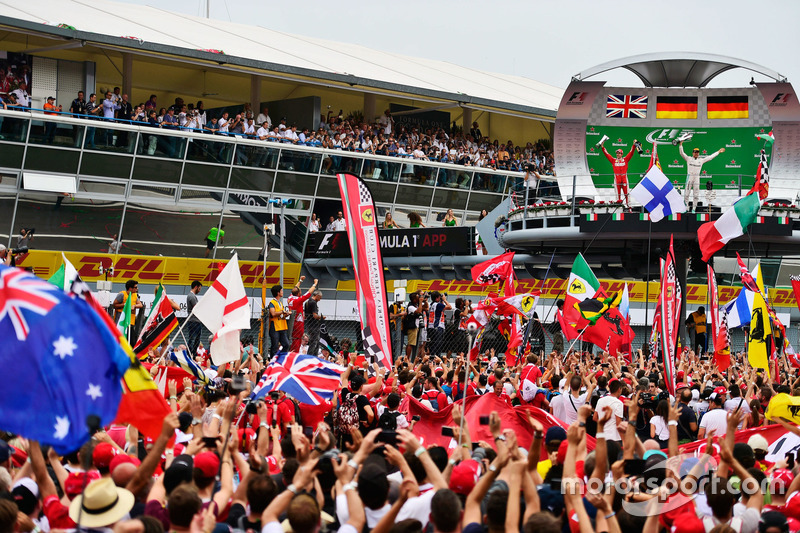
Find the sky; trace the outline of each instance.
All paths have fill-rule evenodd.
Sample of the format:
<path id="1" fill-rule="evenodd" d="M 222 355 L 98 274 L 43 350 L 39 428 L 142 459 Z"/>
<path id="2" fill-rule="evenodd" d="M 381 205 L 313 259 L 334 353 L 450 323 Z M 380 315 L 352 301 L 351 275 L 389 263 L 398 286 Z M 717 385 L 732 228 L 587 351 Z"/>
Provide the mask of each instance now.
<path id="1" fill-rule="evenodd" d="M 517 75 L 565 88 L 573 75 L 605 62 L 643 53 L 688 51 L 719 54 L 749 61 L 781 73 L 791 81 L 800 84 L 800 32 L 796 31 L 800 15 L 800 0 L 663 0 L 611 2 L 592 0 L 506 0 L 498 3 L 472 0 L 449 0 L 389 2 L 384 0 L 342 2 L 334 0 L 210 0 L 210 18 L 266 27 L 274 30 L 356 44 L 415 57 L 436 59 L 486 71 Z M 166 10 L 205 17 L 207 0 L 169 0 Z M 722 76 L 709 86 L 745 86 L 753 74 L 738 68 Z M 637 78 L 621 70 L 595 79 L 622 85 L 641 86 Z M 152 0 L 117 0 L 123 2 L 165 8 L 165 3 Z M 755 74 L 756 81 L 768 79 Z"/>

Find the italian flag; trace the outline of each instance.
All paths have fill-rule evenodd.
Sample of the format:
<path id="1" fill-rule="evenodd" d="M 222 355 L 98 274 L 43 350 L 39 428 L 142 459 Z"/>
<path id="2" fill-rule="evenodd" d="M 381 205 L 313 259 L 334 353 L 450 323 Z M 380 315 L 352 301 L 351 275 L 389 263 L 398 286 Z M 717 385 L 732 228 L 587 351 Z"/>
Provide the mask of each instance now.
<path id="1" fill-rule="evenodd" d="M 576 323 L 581 319 L 581 315 L 575 304 L 594 297 L 601 289 L 601 285 L 582 255 L 580 252 L 574 261 L 567 287 L 567 291 L 563 309 L 563 314 L 567 323 L 574 328 Z"/>
<path id="2" fill-rule="evenodd" d="M 698 233 L 699 244 L 703 255 L 702 260 L 707 262 L 715 252 L 721 249 L 731 240 L 744 234 L 748 226 L 756 220 L 760 205 L 760 200 L 757 194 L 750 194 L 740 199 L 718 219 L 712 222 L 708 222 L 700 226 Z"/>
<path id="3" fill-rule="evenodd" d="M 700 221 L 709 221 L 710 219 L 710 215 L 708 214 L 697 214 L 697 220 Z"/>
<path id="4" fill-rule="evenodd" d="M 778 223 L 782 225 L 785 225 L 789 223 L 789 221 L 788 217 L 784 216 L 780 217 L 778 217 Z"/>
<path id="5" fill-rule="evenodd" d="M 639 220 L 642 221 L 646 221 L 650 220 L 650 218 L 649 213 L 640 213 L 639 216 Z"/>
<path id="6" fill-rule="evenodd" d="M 77 269 L 70 263 L 62 252 L 62 264 L 58 270 L 47 281 L 65 291 L 70 291 L 72 284 L 78 276 Z"/>
<path id="7" fill-rule="evenodd" d="M 597 214 L 595 213 L 590 213 L 586 215 L 587 222 L 588 221 L 597 221 L 598 219 Z"/>
<path id="8" fill-rule="evenodd" d="M 681 219 L 681 215 L 680 213 L 676 213 L 672 215 L 667 216 L 668 220 L 673 221 L 680 221 Z"/>
<path id="9" fill-rule="evenodd" d="M 624 220 L 624 214 L 622 213 L 613 213 L 612 216 L 612 220 L 616 221 L 620 221 Z"/>

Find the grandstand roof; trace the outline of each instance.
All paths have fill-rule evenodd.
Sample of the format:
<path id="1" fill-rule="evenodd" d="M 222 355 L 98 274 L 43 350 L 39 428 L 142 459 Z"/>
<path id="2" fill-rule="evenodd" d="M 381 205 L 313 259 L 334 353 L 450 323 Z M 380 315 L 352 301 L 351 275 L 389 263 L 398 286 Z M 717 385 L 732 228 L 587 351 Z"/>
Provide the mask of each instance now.
<path id="1" fill-rule="evenodd" d="M 352 86 L 365 92 L 395 92 L 456 102 L 468 107 L 486 107 L 554 118 L 563 90 L 528 78 L 487 72 L 446 62 L 405 56 L 362 46 L 285 33 L 277 30 L 185 15 L 158 8 L 99 0 L 37 0 L 25 3 L 0 0 L 0 26 L 67 40 L 84 41 L 91 45 L 145 54 L 160 54 L 202 62 L 207 61 L 288 77 L 302 78 L 315 82 Z M 220 55 L 209 50 L 224 51 Z"/>
<path id="2" fill-rule="evenodd" d="M 732 68 L 743 68 L 763 75 L 778 81 L 785 81 L 785 77 L 777 72 L 754 63 L 726 56 L 711 54 L 688 52 L 667 52 L 637 55 L 619 59 L 601 64 L 581 72 L 573 78 L 577 80 L 584 80 L 598 74 L 618 68 L 624 68 L 634 73 L 647 87 L 704 87 L 715 77 Z"/>

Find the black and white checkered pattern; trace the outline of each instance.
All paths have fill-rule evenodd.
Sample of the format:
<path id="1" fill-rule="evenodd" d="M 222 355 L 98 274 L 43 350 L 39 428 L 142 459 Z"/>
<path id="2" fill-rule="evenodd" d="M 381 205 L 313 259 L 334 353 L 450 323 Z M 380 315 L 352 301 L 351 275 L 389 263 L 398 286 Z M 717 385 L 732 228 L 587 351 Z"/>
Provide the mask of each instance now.
<path id="1" fill-rule="evenodd" d="M 371 363 L 376 362 L 382 365 L 382 358 L 380 357 L 381 351 L 379 346 L 377 345 L 376 340 L 372 334 L 368 325 L 363 331 L 363 349 L 366 357 Z"/>
<path id="2" fill-rule="evenodd" d="M 363 181 L 359 181 L 358 185 L 359 187 L 359 197 L 361 205 L 368 204 L 372 204 L 373 201 L 371 193 Z"/>

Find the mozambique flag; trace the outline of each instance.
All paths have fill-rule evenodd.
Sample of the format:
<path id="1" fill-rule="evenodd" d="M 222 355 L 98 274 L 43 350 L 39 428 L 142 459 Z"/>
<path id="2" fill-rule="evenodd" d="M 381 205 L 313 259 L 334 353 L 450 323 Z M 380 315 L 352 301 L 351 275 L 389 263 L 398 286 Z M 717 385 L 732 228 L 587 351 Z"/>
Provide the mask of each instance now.
<path id="1" fill-rule="evenodd" d="M 138 340 L 134 347 L 134 351 L 141 360 L 146 357 L 150 348 L 155 348 L 161 345 L 162 343 L 178 325 L 178 321 L 171 302 L 167 296 L 163 285 L 159 284 L 154 302 L 151 309 Z"/>
<path id="2" fill-rule="evenodd" d="M 749 117 L 749 110 L 748 95 L 741 96 L 707 96 L 707 119 L 743 119 Z"/>
<path id="3" fill-rule="evenodd" d="M 697 119 L 698 100 L 697 96 L 657 96 L 656 115 L 656 119 Z"/>

